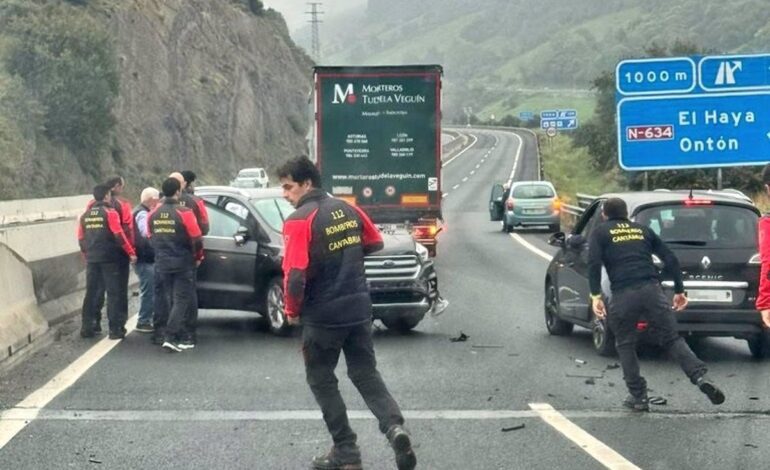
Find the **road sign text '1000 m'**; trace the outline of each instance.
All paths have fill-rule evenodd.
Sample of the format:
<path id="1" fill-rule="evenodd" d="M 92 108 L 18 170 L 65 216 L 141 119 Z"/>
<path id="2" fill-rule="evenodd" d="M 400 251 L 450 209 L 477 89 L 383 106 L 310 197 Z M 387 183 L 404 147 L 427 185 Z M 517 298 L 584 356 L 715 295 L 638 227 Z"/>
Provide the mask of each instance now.
<path id="1" fill-rule="evenodd" d="M 621 62 L 616 69 L 616 94 L 618 122 L 619 163 L 626 170 L 640 170 L 757 165 L 770 162 L 770 55 L 733 55 L 729 56 L 717 56 L 629 60 Z"/>
<path id="2" fill-rule="evenodd" d="M 440 146 L 440 71 L 427 70 L 419 73 L 319 73 L 317 86 L 319 122 L 318 158 L 322 171 L 324 188 L 342 197 L 354 197 L 361 206 L 440 206 L 439 158 Z"/>

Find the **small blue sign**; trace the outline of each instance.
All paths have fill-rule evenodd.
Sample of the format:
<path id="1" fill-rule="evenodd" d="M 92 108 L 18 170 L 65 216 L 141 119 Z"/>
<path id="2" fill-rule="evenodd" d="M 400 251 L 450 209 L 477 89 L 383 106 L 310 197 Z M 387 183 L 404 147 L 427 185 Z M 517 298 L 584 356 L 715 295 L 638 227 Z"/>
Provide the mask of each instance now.
<path id="1" fill-rule="evenodd" d="M 687 93 L 696 88 L 696 63 L 692 58 L 669 58 L 628 60 L 620 62 L 616 69 L 616 88 L 619 93 L 625 95 L 645 95 L 683 93 Z"/>
<path id="2" fill-rule="evenodd" d="M 533 119 L 534 117 L 534 112 L 528 111 L 524 111 L 519 113 L 519 118 L 523 121 L 529 121 Z"/>
<path id="3" fill-rule="evenodd" d="M 621 99 L 618 104 L 618 145 L 620 166 L 627 170 L 651 170 L 749 165 L 763 164 L 770 160 L 770 91 L 710 94 L 706 93 L 673 96 L 635 97 Z"/>
<path id="4" fill-rule="evenodd" d="M 541 129 L 555 128 L 559 130 L 573 130 L 578 128 L 578 120 L 575 116 L 574 118 L 566 118 L 541 120 Z"/>
<path id="5" fill-rule="evenodd" d="M 556 119 L 559 117 L 558 112 L 558 110 L 544 110 L 540 112 L 540 116 L 542 120 L 551 119 Z"/>
<path id="6" fill-rule="evenodd" d="M 770 89 L 770 55 L 736 55 L 734 56 L 711 56 L 705 57 L 699 62 L 698 71 L 700 85 L 706 92 Z"/>

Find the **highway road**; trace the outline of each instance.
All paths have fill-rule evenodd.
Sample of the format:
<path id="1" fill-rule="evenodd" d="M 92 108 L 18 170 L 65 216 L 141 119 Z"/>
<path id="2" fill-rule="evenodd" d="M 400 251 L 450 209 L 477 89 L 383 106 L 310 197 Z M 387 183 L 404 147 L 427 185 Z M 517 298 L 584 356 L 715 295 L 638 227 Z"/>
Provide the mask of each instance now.
<path id="1" fill-rule="evenodd" d="M 418 468 L 435 469 L 686 469 L 709 468 L 732 469 L 766 468 L 770 459 L 770 408 L 768 364 L 752 360 L 744 341 L 721 339 L 704 340 L 697 350 L 727 394 L 727 403 L 715 408 L 676 367 L 654 350 L 643 352 L 642 368 L 654 395 L 665 397 L 669 403 L 641 416 L 624 411 L 620 404 L 626 393 L 616 358 L 601 358 L 592 351 L 590 332 L 579 329 L 570 337 L 549 337 L 543 321 L 543 281 L 551 249 L 546 232 L 522 229 L 506 235 L 498 222 L 490 222 L 487 207 L 492 182 L 538 178 L 535 136 L 526 132 L 461 129 L 471 135 L 472 146 L 444 165 L 443 184 L 446 231 L 441 236 L 436 260 L 442 293 L 452 304 L 442 316 L 426 318 L 412 333 L 403 335 L 379 327 L 374 335 L 380 370 L 406 416 L 418 457 Z M 82 341 L 75 337 L 76 325 L 48 350 L 35 355 L 0 379 L 0 405 L 6 410 L 0 423 L 0 469 L 104 468 L 109 469 L 306 469 L 311 457 L 327 450 L 331 443 L 305 379 L 298 337 L 271 337 L 264 323 L 247 312 L 202 311 L 198 347 L 180 354 L 168 354 L 149 344 L 149 338 L 134 332 L 109 351 L 104 343 Z M 344 360 L 337 371 L 367 469 L 394 469 L 393 455 L 370 413 L 346 377 Z M 40 388 L 82 353 L 78 366 L 57 381 L 73 384 L 64 390 L 56 383 Z M 468 341 L 453 342 L 462 332 Z"/>

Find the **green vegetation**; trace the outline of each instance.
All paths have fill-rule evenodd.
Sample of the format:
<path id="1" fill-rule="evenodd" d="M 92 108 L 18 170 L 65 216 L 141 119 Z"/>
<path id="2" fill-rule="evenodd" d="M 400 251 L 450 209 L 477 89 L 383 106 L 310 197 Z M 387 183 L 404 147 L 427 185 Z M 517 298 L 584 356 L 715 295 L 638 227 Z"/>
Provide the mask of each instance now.
<path id="1" fill-rule="evenodd" d="M 118 75 L 113 47 L 108 31 L 82 8 L 59 2 L 29 2 L 21 0 L 9 0 L 0 5 L 0 54 L 2 61 L 0 68 L 0 166 L 5 179 L 37 171 L 35 153 L 50 142 L 64 145 L 76 160 L 69 163 L 85 173 L 98 174 L 100 156 L 109 150 L 115 121 L 111 111 L 118 94 Z M 0 199 L 15 196 L 12 189 L 19 184 L 6 184 L 0 180 Z"/>
<path id="2" fill-rule="evenodd" d="M 260 0 L 232 0 L 234 4 L 244 7 L 248 11 L 256 15 L 261 15 L 265 13 L 263 2 Z"/>

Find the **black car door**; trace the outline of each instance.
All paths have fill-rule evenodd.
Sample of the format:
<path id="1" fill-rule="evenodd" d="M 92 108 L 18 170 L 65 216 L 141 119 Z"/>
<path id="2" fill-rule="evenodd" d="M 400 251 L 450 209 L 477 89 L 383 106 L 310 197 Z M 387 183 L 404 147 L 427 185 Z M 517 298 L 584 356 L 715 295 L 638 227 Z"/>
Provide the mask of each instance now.
<path id="1" fill-rule="evenodd" d="M 489 205 L 490 221 L 501 221 L 503 217 L 504 202 L 504 196 L 505 190 L 502 184 L 494 184 L 491 191 Z"/>
<path id="2" fill-rule="evenodd" d="M 206 202 L 210 223 L 210 231 L 204 238 L 204 246 L 205 258 L 198 271 L 197 289 L 200 307 L 211 309 L 251 309 L 255 307 L 255 284 L 254 275 L 258 242 L 242 217 Z"/>
<path id="3" fill-rule="evenodd" d="M 558 290 L 559 300 L 564 313 L 580 320 L 588 321 L 591 315 L 590 292 L 588 277 L 588 240 L 594 229 L 602 222 L 600 206 L 602 201 L 597 200 L 590 206 L 586 210 L 576 226 L 574 231 L 567 239 L 565 243 L 563 260 L 558 277 L 559 281 Z"/>

